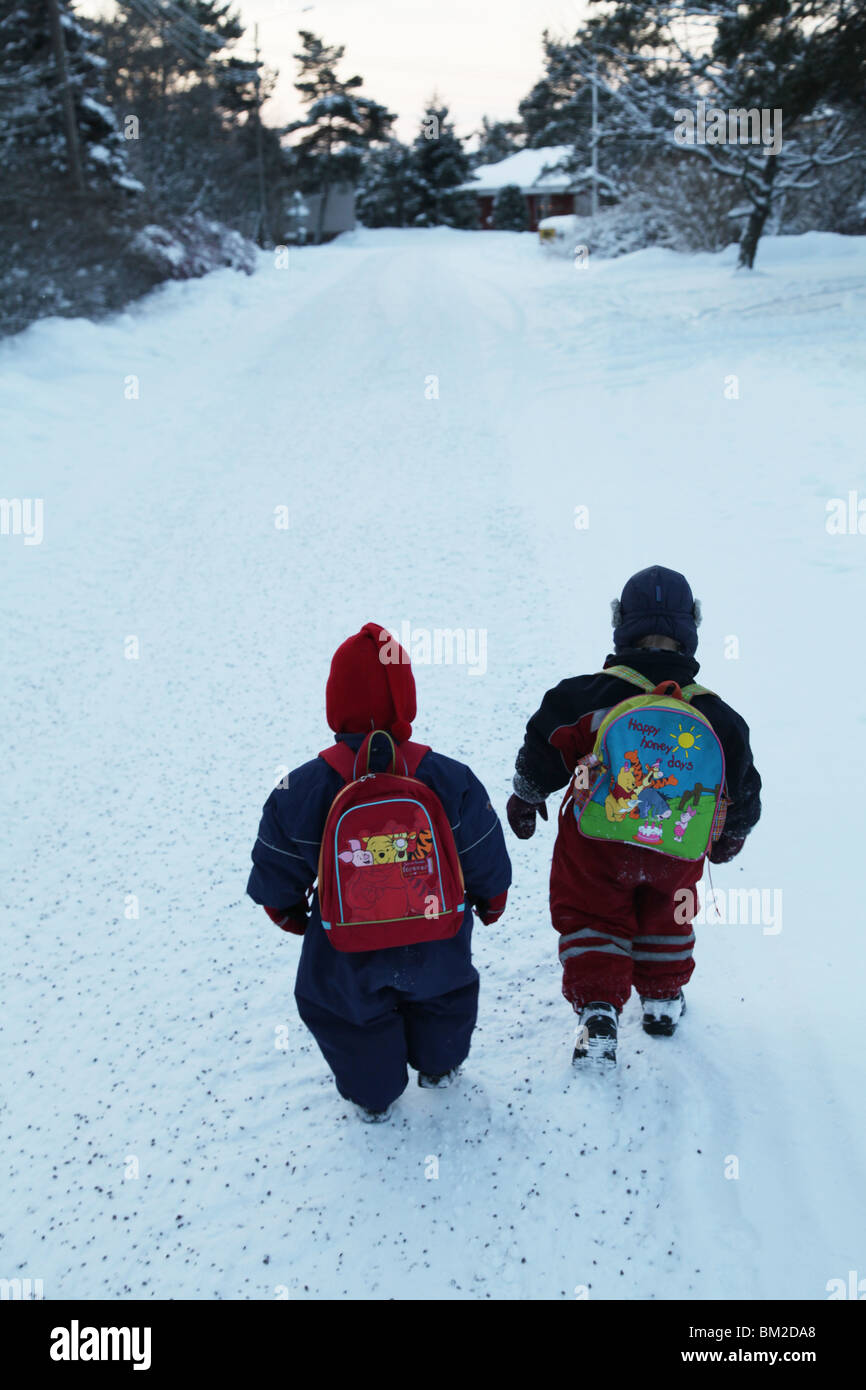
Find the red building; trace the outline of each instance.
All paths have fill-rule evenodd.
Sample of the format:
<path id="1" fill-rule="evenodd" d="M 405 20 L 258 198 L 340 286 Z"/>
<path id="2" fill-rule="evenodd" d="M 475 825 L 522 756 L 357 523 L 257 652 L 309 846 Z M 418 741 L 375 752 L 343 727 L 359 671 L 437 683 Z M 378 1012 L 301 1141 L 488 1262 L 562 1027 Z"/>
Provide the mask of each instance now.
<path id="1" fill-rule="evenodd" d="M 574 213 L 577 182 L 574 175 L 561 166 L 574 155 L 570 146 L 556 146 L 538 149 L 524 149 L 495 163 L 479 166 L 471 179 L 462 187 L 477 194 L 479 209 L 479 218 L 482 228 L 492 228 L 494 206 L 497 194 L 506 186 L 518 186 L 525 199 L 530 230 L 535 231 L 541 219 L 549 216 Z"/>

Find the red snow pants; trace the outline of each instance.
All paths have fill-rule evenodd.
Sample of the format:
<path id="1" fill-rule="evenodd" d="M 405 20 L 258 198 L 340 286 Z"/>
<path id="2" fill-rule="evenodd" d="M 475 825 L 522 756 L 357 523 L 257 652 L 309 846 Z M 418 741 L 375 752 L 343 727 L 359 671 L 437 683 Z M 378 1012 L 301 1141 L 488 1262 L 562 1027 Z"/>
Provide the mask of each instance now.
<path id="1" fill-rule="evenodd" d="M 705 861 L 680 861 L 636 846 L 589 839 L 579 833 L 570 800 L 560 817 L 550 876 L 550 908 L 553 925 L 560 934 L 560 958 L 563 968 L 563 994 L 577 1009 L 594 1001 L 606 1001 L 621 1011 L 633 986 L 643 998 L 672 998 L 689 979 L 694 969 L 692 919 L 698 907 L 697 888 Z"/>

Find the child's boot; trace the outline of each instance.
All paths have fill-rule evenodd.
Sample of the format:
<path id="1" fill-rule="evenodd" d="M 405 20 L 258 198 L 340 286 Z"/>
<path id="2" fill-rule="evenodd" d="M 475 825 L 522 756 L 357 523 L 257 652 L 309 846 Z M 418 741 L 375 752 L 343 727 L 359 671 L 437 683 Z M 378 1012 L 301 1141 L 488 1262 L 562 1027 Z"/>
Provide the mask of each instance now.
<path id="1" fill-rule="evenodd" d="M 388 1106 L 382 1110 L 372 1110 L 357 1103 L 353 1102 L 354 1107 L 359 1119 L 365 1123 L 382 1123 L 387 1121 L 391 1116 L 392 1110 L 392 1106 Z"/>
<path id="2" fill-rule="evenodd" d="M 443 1089 L 454 1085 L 460 1075 L 460 1067 L 458 1066 L 445 1073 L 437 1075 L 418 1072 L 418 1084 L 420 1088 L 435 1089 Z"/>
<path id="3" fill-rule="evenodd" d="M 648 1034 L 656 1036 L 673 1036 L 678 1024 L 686 1009 L 686 1004 L 683 992 L 681 989 L 676 997 L 668 999 L 641 999 L 643 1010 L 643 1029 Z"/>
<path id="4" fill-rule="evenodd" d="M 588 1004 L 581 1008 L 578 1015 L 579 1023 L 578 1037 L 573 1056 L 573 1065 L 585 1062 L 599 1062 L 607 1064 L 616 1064 L 616 1056 L 618 1015 L 614 1006 L 606 1002 L 597 1001 Z"/>

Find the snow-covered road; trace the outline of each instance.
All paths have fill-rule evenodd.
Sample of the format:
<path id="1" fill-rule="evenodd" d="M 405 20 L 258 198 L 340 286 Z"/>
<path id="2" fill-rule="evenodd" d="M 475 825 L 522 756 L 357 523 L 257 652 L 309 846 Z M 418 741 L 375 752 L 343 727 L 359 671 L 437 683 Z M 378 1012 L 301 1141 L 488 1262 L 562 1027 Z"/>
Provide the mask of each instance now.
<path id="1" fill-rule="evenodd" d="M 866 240 L 815 234 L 765 243 L 753 276 L 734 275 L 732 254 L 688 258 L 654 250 L 580 270 L 541 255 L 532 236 L 436 231 L 357 233 L 246 278 L 227 272 L 168 288 L 108 324 L 51 320 L 0 346 L 3 497 L 44 500 L 44 539 L 0 536 L 7 629 L 6 751 L 11 837 L 4 936 L 0 1128 L 6 1153 L 0 1276 L 42 1278 L 46 1297 L 825 1298 L 827 1281 L 866 1271 L 861 977 L 866 959 L 860 870 L 864 749 L 862 622 L 865 535 L 828 533 L 826 504 L 863 484 Z M 297 949 L 243 895 L 260 805 L 281 773 L 328 743 L 322 690 L 332 649 L 369 618 L 412 633 L 462 632 L 471 660 L 417 663 L 419 738 L 473 764 L 502 812 L 524 724 L 549 684 L 600 665 L 609 647 L 609 600 L 632 571 L 655 561 L 684 569 L 704 604 L 701 677 L 746 715 L 765 786 L 765 817 L 741 858 L 713 874 L 727 916 L 737 887 L 763 892 L 764 917 L 700 926 L 689 1014 L 675 1040 L 646 1039 L 629 1004 L 616 1080 L 572 1074 L 573 1017 L 563 1000 L 545 890 L 555 819 L 526 845 L 509 838 L 516 878 L 505 919 L 474 936 L 482 984 L 481 1020 L 462 1085 L 446 1094 L 409 1088 L 389 1126 L 358 1126 L 293 1009 Z"/>

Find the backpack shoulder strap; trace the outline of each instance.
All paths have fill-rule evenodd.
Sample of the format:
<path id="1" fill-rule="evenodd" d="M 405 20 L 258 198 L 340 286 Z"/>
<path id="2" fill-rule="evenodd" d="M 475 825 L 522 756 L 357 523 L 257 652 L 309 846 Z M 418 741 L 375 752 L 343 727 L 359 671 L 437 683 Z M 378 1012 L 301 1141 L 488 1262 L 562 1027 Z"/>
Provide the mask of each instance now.
<path id="1" fill-rule="evenodd" d="M 639 687 L 646 692 L 652 692 L 655 688 L 655 683 L 632 668 L 624 665 L 614 665 L 606 668 L 598 674 L 612 675 Z"/>
<path id="2" fill-rule="evenodd" d="M 408 741 L 397 746 L 398 763 L 402 755 L 406 770 L 406 775 L 414 776 L 421 761 L 431 750 L 431 746 Z"/>
<path id="3" fill-rule="evenodd" d="M 348 745 L 341 743 L 336 743 L 319 752 L 318 756 L 337 772 L 345 782 L 353 781 L 354 771 L 355 753 Z"/>
<path id="4" fill-rule="evenodd" d="M 651 680 L 630 667 L 622 665 L 614 665 L 606 668 L 599 674 L 612 675 L 637 686 L 649 693 L 656 689 L 656 684 Z M 689 702 L 696 697 L 716 694 L 712 690 L 697 683 L 691 683 L 681 687 L 681 693 L 684 699 Z"/>
<path id="5" fill-rule="evenodd" d="M 317 754 L 341 776 L 344 782 L 349 782 L 363 773 L 365 760 L 361 756 L 364 750 L 364 744 L 357 754 L 345 743 L 336 743 Z M 396 745 L 396 764 L 398 773 L 409 776 L 414 776 L 418 766 L 427 753 L 431 751 L 430 746 L 407 741 Z"/>
<path id="6" fill-rule="evenodd" d="M 696 697 L 711 695 L 715 695 L 715 692 L 697 683 L 691 683 L 681 688 L 681 692 L 684 699 L 689 702 Z"/>

